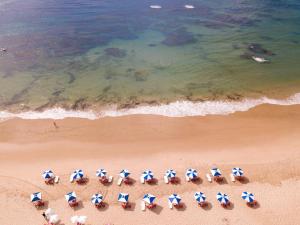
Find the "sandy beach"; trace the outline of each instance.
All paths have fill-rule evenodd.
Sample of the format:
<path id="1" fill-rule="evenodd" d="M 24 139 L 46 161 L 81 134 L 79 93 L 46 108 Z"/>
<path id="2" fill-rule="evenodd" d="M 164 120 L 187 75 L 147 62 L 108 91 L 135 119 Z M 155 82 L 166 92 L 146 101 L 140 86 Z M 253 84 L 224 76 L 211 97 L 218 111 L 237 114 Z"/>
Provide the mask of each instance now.
<path id="1" fill-rule="evenodd" d="M 16 119 L 0 122 L 0 212 L 0 223 L 8 225 L 31 225 L 44 224 L 43 209 L 38 210 L 30 203 L 29 194 L 40 190 L 48 206 L 55 210 L 61 219 L 61 225 L 69 225 L 71 215 L 87 215 L 89 225 L 102 225 L 106 224 L 121 225 L 196 225 L 200 224 L 219 225 L 263 225 L 267 224 L 282 225 L 299 225 L 300 195 L 300 106 L 285 106 L 263 105 L 246 112 L 240 112 L 225 116 L 216 116 L 173 118 L 154 116 L 131 116 L 93 120 L 75 119 L 67 119 L 55 121 L 59 128 L 54 128 L 52 120 L 26 120 Z M 145 193 L 151 193 L 157 196 L 158 207 L 153 211 L 141 212 L 140 207 L 140 200 Z M 222 184 L 209 183 L 204 176 L 214 164 L 220 168 L 227 180 Z M 89 178 L 87 185 L 79 185 L 68 182 L 70 173 L 77 168 L 82 168 Z M 124 168 L 130 170 L 135 181 L 132 186 L 117 186 L 116 181 L 119 171 Z M 113 185 L 104 186 L 96 180 L 95 171 L 102 166 L 115 178 Z M 242 167 L 248 180 L 243 183 L 231 183 L 229 176 L 231 168 L 237 166 Z M 185 206 L 182 210 L 169 210 L 166 198 L 173 193 L 179 193 Z M 158 185 L 140 184 L 139 177 L 144 169 L 151 169 L 158 180 Z M 178 185 L 164 184 L 163 173 L 170 168 L 175 169 L 182 182 Z M 60 183 L 55 185 L 45 185 L 41 173 L 47 169 L 52 169 L 61 179 Z M 133 206 L 132 210 L 124 211 L 117 202 L 118 192 L 128 192 Z M 91 195 L 98 192 L 102 193 L 108 206 L 102 210 L 97 210 L 90 202 Z M 254 209 L 247 207 L 241 196 L 242 191 L 253 192 L 260 206 Z M 71 191 L 75 191 L 80 201 L 80 207 L 74 211 L 67 204 L 63 195 Z M 197 169 L 201 179 L 197 184 L 185 182 L 184 177 L 186 169 L 191 167 Z M 198 207 L 193 196 L 195 191 L 203 191 L 206 195 L 210 206 L 204 210 Z M 232 203 L 231 207 L 227 209 L 221 208 L 215 197 L 219 191 L 227 193 Z"/>

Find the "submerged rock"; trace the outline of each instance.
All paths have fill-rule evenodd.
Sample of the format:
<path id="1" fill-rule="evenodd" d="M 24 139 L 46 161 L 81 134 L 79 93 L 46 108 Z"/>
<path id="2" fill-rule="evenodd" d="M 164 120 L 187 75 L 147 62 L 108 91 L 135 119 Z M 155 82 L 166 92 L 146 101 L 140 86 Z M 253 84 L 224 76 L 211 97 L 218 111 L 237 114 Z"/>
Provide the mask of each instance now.
<path id="1" fill-rule="evenodd" d="M 104 50 L 106 55 L 109 56 L 119 58 L 123 58 L 127 55 L 126 50 L 118 48 L 107 48 Z"/>
<path id="2" fill-rule="evenodd" d="M 137 70 L 136 72 L 135 70 L 134 76 L 136 81 L 146 81 L 148 76 L 149 76 L 149 72 L 146 70 Z"/>
<path id="3" fill-rule="evenodd" d="M 271 56 L 275 55 L 276 54 L 271 51 L 262 47 L 262 45 L 257 43 L 250 43 L 249 45 L 248 43 L 247 49 L 252 52 L 256 54 L 261 54 Z"/>
<path id="4" fill-rule="evenodd" d="M 172 32 L 167 34 L 165 39 L 162 42 L 162 44 L 169 46 L 179 46 L 188 44 L 195 43 L 197 40 L 192 33 L 187 31 L 186 28 L 180 28 Z"/>

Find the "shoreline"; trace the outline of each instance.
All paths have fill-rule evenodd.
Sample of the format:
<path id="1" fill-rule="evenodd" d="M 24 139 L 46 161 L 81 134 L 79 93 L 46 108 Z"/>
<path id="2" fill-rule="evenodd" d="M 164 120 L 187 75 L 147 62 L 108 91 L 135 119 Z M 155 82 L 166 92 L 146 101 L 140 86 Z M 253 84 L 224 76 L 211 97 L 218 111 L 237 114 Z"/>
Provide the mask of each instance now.
<path id="1" fill-rule="evenodd" d="M 13 119 L 0 123 L 0 199 L 0 210 L 9 212 L 0 216 L 0 223 L 17 225 L 26 224 L 43 224 L 42 210 L 36 210 L 29 201 L 29 195 L 36 191 L 41 191 L 48 206 L 54 209 L 61 219 L 61 224 L 70 225 L 70 217 L 74 215 L 88 215 L 88 225 L 103 225 L 109 223 L 115 225 L 148 225 L 153 224 L 194 225 L 200 221 L 204 224 L 217 225 L 223 224 L 236 225 L 254 224 L 259 225 L 269 224 L 294 225 L 300 218 L 296 212 L 300 205 L 295 195 L 300 187 L 300 105 L 287 106 L 262 105 L 245 112 L 239 112 L 224 116 L 186 117 L 140 116 L 108 117 L 95 120 L 77 119 L 66 119 L 57 121 L 58 129 L 53 126 L 53 120 L 33 120 Z M 225 184 L 208 183 L 204 175 L 214 163 L 220 168 L 226 180 Z M 157 196 L 158 209 L 153 212 L 140 210 L 140 200 L 145 193 L 151 193 Z M 89 178 L 88 184 L 82 186 L 69 183 L 69 175 L 73 170 L 82 168 Z M 133 186 L 117 186 L 116 182 L 119 171 L 125 168 L 129 169 L 136 181 Z M 166 198 L 173 193 L 180 194 L 185 205 L 184 210 L 180 211 L 168 209 Z M 114 178 L 114 184 L 107 186 L 100 185 L 95 176 L 95 171 L 101 167 L 105 168 Z M 44 184 L 41 174 L 45 169 L 52 169 L 61 179 L 59 184 L 50 187 Z M 229 177 L 230 169 L 236 166 L 242 167 L 248 180 L 246 183 L 232 183 Z M 158 185 L 144 185 L 139 183 L 139 176 L 144 169 L 151 169 L 158 180 Z M 182 182 L 178 185 L 167 185 L 163 183 L 163 173 L 170 168 L 175 169 Z M 70 191 L 75 191 L 82 204 L 79 209 L 73 210 L 68 207 L 63 195 Z M 129 192 L 133 209 L 129 211 L 122 210 L 116 199 L 118 192 Z M 90 197 L 97 192 L 102 193 L 108 206 L 104 211 L 97 211 L 90 201 Z M 248 208 L 240 196 L 242 191 L 252 191 L 260 205 L 255 209 Z M 195 191 L 204 191 L 211 206 L 206 211 L 196 205 L 193 195 Z M 227 210 L 220 207 L 215 197 L 218 191 L 227 193 L 233 205 L 231 209 Z M 197 169 L 201 180 L 196 184 L 185 182 L 184 173 L 189 167 Z"/>

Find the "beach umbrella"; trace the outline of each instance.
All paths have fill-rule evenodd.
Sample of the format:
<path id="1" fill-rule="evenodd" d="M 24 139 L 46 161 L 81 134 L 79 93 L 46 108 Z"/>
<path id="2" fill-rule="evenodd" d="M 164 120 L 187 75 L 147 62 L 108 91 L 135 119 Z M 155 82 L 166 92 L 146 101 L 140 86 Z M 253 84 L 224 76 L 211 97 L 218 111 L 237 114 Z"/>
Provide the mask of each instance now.
<path id="1" fill-rule="evenodd" d="M 244 173 L 242 169 L 240 168 L 236 167 L 232 169 L 232 174 L 235 176 L 243 176 Z"/>
<path id="2" fill-rule="evenodd" d="M 186 172 L 186 176 L 191 179 L 197 178 L 198 176 L 198 174 L 196 170 L 194 169 L 188 169 Z"/>
<path id="3" fill-rule="evenodd" d="M 75 200 L 76 200 L 76 193 L 75 192 L 71 192 L 67 194 L 66 193 L 65 197 L 68 202 Z"/>
<path id="4" fill-rule="evenodd" d="M 146 194 L 145 196 L 144 194 L 143 201 L 149 204 L 152 204 L 156 198 L 154 195 L 150 194 Z"/>
<path id="5" fill-rule="evenodd" d="M 96 172 L 96 176 L 99 177 L 105 177 L 107 175 L 107 171 L 104 169 L 98 169 Z"/>
<path id="6" fill-rule="evenodd" d="M 213 177 L 217 176 L 221 176 L 221 171 L 217 168 L 212 168 L 211 171 L 212 176 L 215 176 Z"/>
<path id="7" fill-rule="evenodd" d="M 243 192 L 241 196 L 242 196 L 243 199 L 249 203 L 253 202 L 254 200 L 254 195 L 252 193 L 248 192 Z"/>
<path id="8" fill-rule="evenodd" d="M 120 177 L 125 178 L 129 176 L 130 174 L 130 173 L 127 169 L 123 169 L 120 173 L 120 175 L 119 173 Z"/>
<path id="9" fill-rule="evenodd" d="M 31 195 L 31 202 L 41 201 L 42 200 L 42 196 L 41 192 L 37 192 L 32 194 Z"/>
<path id="10" fill-rule="evenodd" d="M 229 198 L 228 198 L 227 194 L 222 194 L 224 193 L 219 192 L 216 197 L 219 202 L 222 203 L 227 204 L 229 202 Z"/>
<path id="11" fill-rule="evenodd" d="M 177 205 L 180 203 L 181 199 L 181 197 L 180 196 L 176 194 L 171 194 L 173 195 L 170 195 L 168 199 L 169 199 L 170 203 Z"/>
<path id="12" fill-rule="evenodd" d="M 167 176 L 165 177 L 172 178 L 176 177 L 176 171 L 175 171 L 171 169 L 170 169 L 168 170 L 167 170 L 165 175 Z"/>
<path id="13" fill-rule="evenodd" d="M 144 180 L 148 181 L 146 180 L 150 180 L 154 178 L 153 172 L 151 170 L 147 170 L 143 172 L 142 176 L 144 179 Z"/>
<path id="14" fill-rule="evenodd" d="M 194 195 L 195 200 L 200 203 L 203 202 L 205 202 L 206 198 L 207 197 L 203 194 L 205 193 L 200 192 L 196 192 Z"/>
<path id="15" fill-rule="evenodd" d="M 102 202 L 103 200 L 103 195 L 99 194 L 94 194 L 91 199 L 91 202 L 94 204 L 98 204 Z"/>
<path id="16" fill-rule="evenodd" d="M 118 201 L 123 203 L 127 203 L 129 198 L 129 194 L 125 193 L 119 193 L 118 197 Z"/>
<path id="17" fill-rule="evenodd" d="M 45 179 L 49 179 L 54 177 L 54 174 L 51 170 L 47 170 L 43 172 L 42 177 Z"/>
<path id="18" fill-rule="evenodd" d="M 75 170 L 71 175 L 70 180 L 77 180 L 83 178 L 84 175 L 83 170 L 79 169 L 77 170 Z"/>

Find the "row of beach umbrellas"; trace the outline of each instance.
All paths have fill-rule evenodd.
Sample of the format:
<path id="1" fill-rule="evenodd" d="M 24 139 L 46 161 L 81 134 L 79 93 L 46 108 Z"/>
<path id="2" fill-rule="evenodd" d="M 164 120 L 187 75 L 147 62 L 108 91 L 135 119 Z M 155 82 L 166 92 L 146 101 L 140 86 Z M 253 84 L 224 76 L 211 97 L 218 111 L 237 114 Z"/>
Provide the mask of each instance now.
<path id="1" fill-rule="evenodd" d="M 70 181 L 78 180 L 84 178 L 85 175 L 82 169 L 75 169 L 70 176 Z M 190 168 L 188 169 L 187 169 L 185 174 L 186 178 L 192 180 L 198 177 L 198 173 L 196 169 Z M 154 173 L 150 170 L 144 170 L 146 171 L 142 172 L 141 178 L 145 180 L 145 181 L 152 180 L 154 177 Z M 234 177 L 241 177 L 244 175 L 244 171 L 241 168 L 237 167 L 233 167 L 231 173 Z M 45 170 L 42 175 L 44 179 L 53 179 L 56 177 L 55 176 L 52 170 Z M 107 177 L 108 175 L 107 171 L 105 169 L 101 168 L 96 171 L 96 177 L 102 178 L 103 177 Z M 213 177 L 217 177 L 222 176 L 222 174 L 219 168 L 215 167 L 210 170 L 210 172 Z M 176 177 L 176 171 L 172 169 L 168 169 L 170 170 L 167 170 L 164 177 L 168 178 L 172 178 Z M 131 173 L 126 169 L 122 169 L 119 174 L 120 178 L 124 178 L 122 179 L 128 178 Z"/>
<path id="2" fill-rule="evenodd" d="M 219 202 L 223 204 L 227 204 L 229 202 L 229 198 L 227 194 L 219 192 L 218 192 L 216 196 L 216 197 Z M 168 198 L 169 203 L 176 205 L 180 204 L 181 200 L 181 199 L 180 195 L 176 194 L 171 194 Z M 104 198 L 102 194 L 96 193 L 91 198 L 91 202 L 96 205 L 102 203 Z M 254 195 L 251 193 L 246 191 L 242 193 L 241 197 L 248 203 L 254 202 Z M 206 195 L 202 192 L 195 192 L 194 194 L 194 198 L 198 203 L 205 202 L 206 200 Z M 149 204 L 153 204 L 155 199 L 157 197 L 149 193 L 145 194 L 142 200 L 146 203 Z M 77 201 L 77 196 L 75 192 L 74 191 L 72 192 L 68 193 L 64 196 L 67 202 Z M 127 203 L 129 200 L 129 194 L 127 193 L 119 193 L 118 196 L 118 201 L 122 203 Z M 31 195 L 31 202 L 43 201 L 42 200 L 42 194 L 41 192 L 37 192 L 32 194 Z"/>

